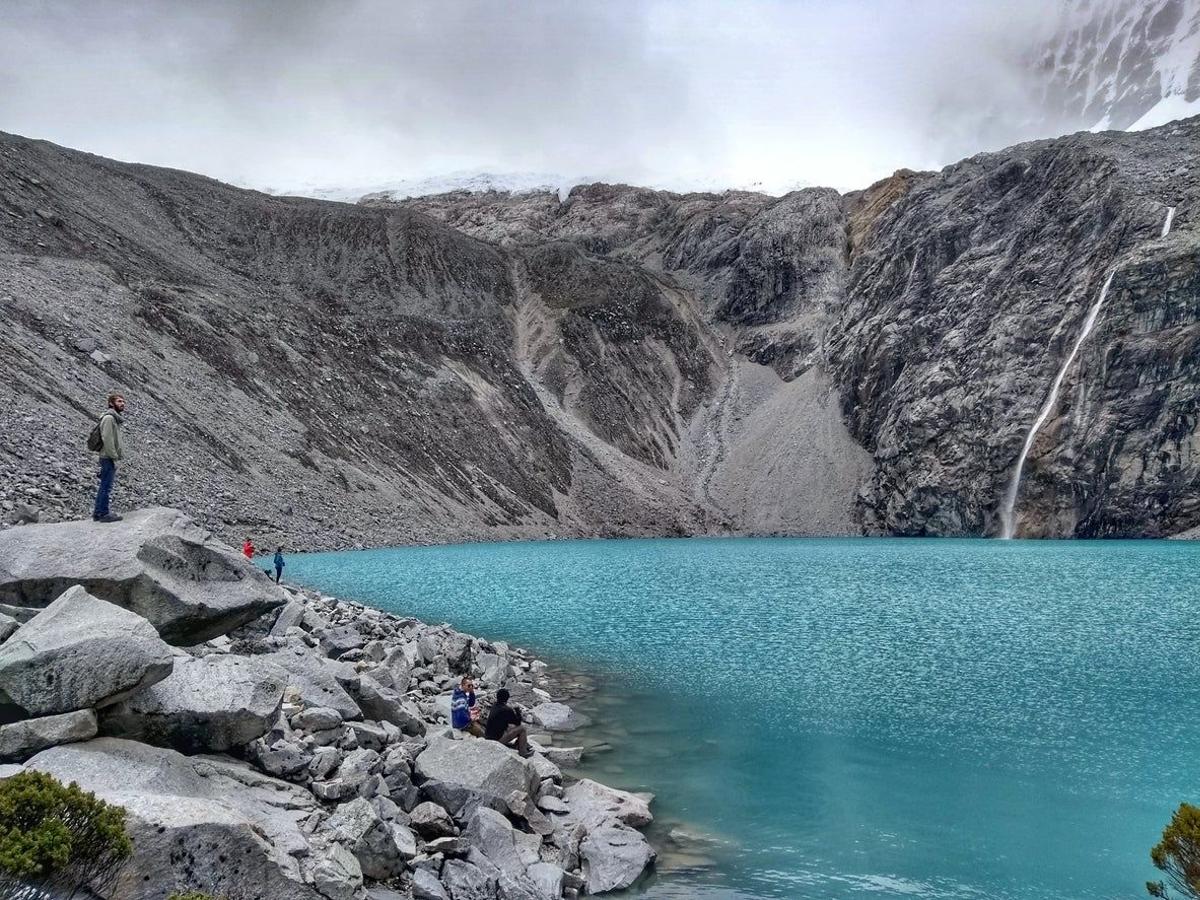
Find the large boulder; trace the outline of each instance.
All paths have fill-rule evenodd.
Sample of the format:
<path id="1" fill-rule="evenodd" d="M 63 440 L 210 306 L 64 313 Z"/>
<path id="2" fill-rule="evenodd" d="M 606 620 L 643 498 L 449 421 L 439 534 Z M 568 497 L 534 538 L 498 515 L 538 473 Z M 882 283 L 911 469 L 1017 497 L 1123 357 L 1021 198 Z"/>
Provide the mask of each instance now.
<path id="1" fill-rule="evenodd" d="M 495 865 L 510 876 L 523 877 L 527 868 L 540 860 L 541 837 L 516 830 L 505 816 L 493 809 L 481 808 L 474 813 L 468 823 L 464 834 L 471 846 L 479 850 Z"/>
<path id="2" fill-rule="evenodd" d="M 589 718 L 575 711 L 568 705 L 556 702 L 545 702 L 532 707 L 529 712 L 532 719 L 536 724 L 548 731 L 568 732 L 576 730 L 590 724 Z"/>
<path id="3" fill-rule="evenodd" d="M 145 618 L 91 596 L 83 587 L 72 587 L 22 627 L 0 647 L 0 721 L 36 716 L 45 716 L 97 707 L 120 699 L 166 678 L 172 671 L 174 653 Z"/>
<path id="4" fill-rule="evenodd" d="M 353 687 L 353 696 L 365 716 L 374 720 L 390 722 L 400 728 L 405 734 L 417 736 L 424 735 L 426 730 L 425 726 L 414 707 L 410 707 L 403 698 L 395 691 L 385 687 L 371 676 L 363 674 L 359 676 Z"/>
<path id="5" fill-rule="evenodd" d="M 81 710 L 53 716 L 25 720 L 0 726 L 0 762 L 22 762 L 37 753 L 48 748 L 68 743 L 89 740 L 97 734 L 97 722 L 94 710 Z"/>
<path id="6" fill-rule="evenodd" d="M 423 778 L 462 786 L 504 800 L 515 791 L 535 795 L 540 780 L 534 767 L 514 752 L 497 742 L 479 739 L 456 740 L 444 737 L 435 737 L 430 740 L 427 747 L 416 759 L 415 771 Z"/>
<path id="7" fill-rule="evenodd" d="M 100 738 L 89 742 L 53 748 L 34 756 L 25 767 L 47 772 L 66 784 L 73 781 L 104 800 L 124 807 L 135 853 L 100 895 L 105 900 L 160 900 L 174 890 L 196 889 L 218 896 L 242 896 L 247 886 L 271 900 L 321 900 L 321 895 L 304 881 L 299 859 L 308 858 L 314 867 L 324 861 L 321 852 L 310 845 L 301 824 L 318 810 L 307 790 L 262 775 L 244 765 L 215 758 L 187 757 L 171 750 L 113 738 Z"/>
<path id="8" fill-rule="evenodd" d="M 496 900 L 496 882 L 472 863 L 458 859 L 450 859 L 445 862 L 441 876 L 441 882 L 453 900 Z"/>
<path id="9" fill-rule="evenodd" d="M 74 522 L 32 526 L 0 532 L 0 603 L 23 607 L 46 607 L 72 585 L 80 584 L 97 597 L 137 613 L 151 622 L 166 641 L 189 646 L 222 635 L 287 602 L 284 592 L 239 553 L 219 542 L 180 511 L 163 508 L 151 508 L 130 513 L 119 523 Z"/>
<path id="10" fill-rule="evenodd" d="M 0 643 L 6 641 L 19 627 L 21 623 L 14 618 L 10 616 L 0 613 Z"/>
<path id="11" fill-rule="evenodd" d="M 653 820 L 649 805 L 641 796 L 611 788 L 589 779 L 582 779 L 564 789 L 563 798 L 570 807 L 569 820 L 581 822 L 590 829 L 606 823 L 617 822 L 631 827 L 640 828 L 649 825 Z"/>
<path id="12" fill-rule="evenodd" d="M 449 895 L 435 874 L 429 870 L 421 868 L 413 872 L 411 891 L 413 900 L 450 900 Z"/>
<path id="13" fill-rule="evenodd" d="M 609 824 L 589 831 L 580 846 L 580 851 L 587 892 L 593 894 L 627 888 L 636 882 L 655 857 L 655 853 L 641 833 L 635 830 L 621 825 Z"/>
<path id="14" fill-rule="evenodd" d="M 342 685 L 339 676 L 353 675 L 353 669 L 345 663 L 337 663 L 318 656 L 314 650 L 301 643 L 295 643 L 275 652 L 264 654 L 259 658 L 280 667 L 288 673 L 288 685 L 296 691 L 305 706 L 334 709 L 345 720 L 362 718 L 362 710 Z"/>
<path id="15" fill-rule="evenodd" d="M 339 806 L 324 826 L 328 834 L 353 853 L 366 877 L 377 880 L 385 880 L 396 876 L 404 870 L 406 860 L 416 855 L 415 839 L 408 827 L 395 822 L 385 822 L 368 800 L 359 798 Z"/>
<path id="16" fill-rule="evenodd" d="M 361 896 L 363 885 L 363 873 L 356 857 L 347 849 L 339 843 L 331 842 L 312 867 L 311 876 L 316 889 L 328 900 L 356 900 Z"/>
<path id="17" fill-rule="evenodd" d="M 260 658 L 216 654 L 201 658 L 181 657 L 176 659 L 174 669 L 168 678 L 105 710 L 101 719 L 101 731 L 107 735 L 127 737 L 174 748 L 186 753 L 226 751 L 252 741 L 268 732 L 279 716 L 287 675 L 285 671 Z"/>
<path id="18" fill-rule="evenodd" d="M 506 658 L 496 654 L 487 652 L 480 652 L 476 657 L 476 663 L 480 670 L 482 683 L 499 687 L 503 687 L 507 681 L 508 671 L 508 663 Z"/>

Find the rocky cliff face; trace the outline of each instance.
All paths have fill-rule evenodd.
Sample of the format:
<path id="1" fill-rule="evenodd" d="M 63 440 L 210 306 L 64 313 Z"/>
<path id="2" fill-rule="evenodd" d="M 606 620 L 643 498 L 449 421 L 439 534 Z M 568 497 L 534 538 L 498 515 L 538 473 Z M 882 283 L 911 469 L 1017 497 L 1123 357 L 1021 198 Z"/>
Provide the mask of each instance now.
<path id="1" fill-rule="evenodd" d="M 936 173 L 904 172 L 854 195 L 813 188 L 778 198 L 749 193 L 681 195 L 617 185 L 579 186 L 563 201 L 554 193 L 465 193 L 351 205 L 259 195 L 183 173 L 126 165 L 15 137 L 0 137 L 0 306 L 6 315 L 1 457 L 17 477 L 0 489 L 0 503 L 32 502 L 50 516 L 84 512 L 93 476 L 82 443 L 99 400 L 113 386 L 129 393 L 132 454 L 118 489 L 128 501 L 180 504 L 223 533 L 311 546 L 544 535 L 708 533 L 994 534 L 999 504 L 1021 446 L 1104 281 L 1115 270 L 1111 293 L 1030 453 L 1016 506 L 1021 534 L 1167 534 L 1200 524 L 1200 460 L 1195 459 L 1200 257 L 1195 227 L 1200 119 L 1137 134 L 1077 135 L 975 157 Z M 1171 233 L 1161 235 L 1168 207 L 1176 207 Z"/>

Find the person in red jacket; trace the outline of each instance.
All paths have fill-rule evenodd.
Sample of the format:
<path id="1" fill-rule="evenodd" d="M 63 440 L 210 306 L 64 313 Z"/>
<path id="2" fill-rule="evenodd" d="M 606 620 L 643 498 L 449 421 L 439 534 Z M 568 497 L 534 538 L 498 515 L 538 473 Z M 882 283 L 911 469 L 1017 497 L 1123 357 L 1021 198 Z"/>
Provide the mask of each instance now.
<path id="1" fill-rule="evenodd" d="M 253 560 L 255 552 L 255 548 L 251 540 L 247 538 L 244 543 L 242 550 L 247 559 Z"/>

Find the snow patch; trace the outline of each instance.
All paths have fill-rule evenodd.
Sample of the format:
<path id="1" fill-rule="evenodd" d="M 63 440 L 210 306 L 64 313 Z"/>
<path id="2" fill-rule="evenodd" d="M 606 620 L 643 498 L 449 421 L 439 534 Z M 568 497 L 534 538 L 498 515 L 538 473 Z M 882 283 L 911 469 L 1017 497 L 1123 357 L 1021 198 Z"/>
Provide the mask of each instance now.
<path id="1" fill-rule="evenodd" d="M 1179 119 L 1200 115 L 1200 97 L 1190 101 L 1186 100 L 1182 94 L 1173 94 L 1163 98 L 1144 114 L 1127 129 L 1131 131 L 1139 131 L 1157 127 Z"/>

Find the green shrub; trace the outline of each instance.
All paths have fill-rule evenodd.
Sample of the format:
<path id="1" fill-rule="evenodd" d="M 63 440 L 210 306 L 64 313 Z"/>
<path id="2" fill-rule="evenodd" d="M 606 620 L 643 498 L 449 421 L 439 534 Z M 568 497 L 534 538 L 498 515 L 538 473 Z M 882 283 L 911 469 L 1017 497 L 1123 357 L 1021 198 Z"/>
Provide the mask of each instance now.
<path id="1" fill-rule="evenodd" d="M 115 874 L 122 861 L 132 854 L 132 844 L 125 830 L 126 810 L 109 804 L 82 790 L 74 783 L 66 787 L 49 775 L 34 771 L 24 771 L 0 782 L 0 882 L 32 884 L 66 889 L 72 892 L 85 884 L 104 881 Z"/>
<path id="2" fill-rule="evenodd" d="M 1149 882 L 1146 887 L 1153 897 L 1164 898 L 1168 897 L 1168 884 L 1186 898 L 1200 898 L 1200 808 L 1187 803 L 1182 803 L 1163 832 L 1162 839 L 1151 851 L 1151 859 L 1155 867 L 1167 874 L 1167 882 Z"/>
<path id="3" fill-rule="evenodd" d="M 166 900 L 224 900 L 224 898 L 216 897 L 210 894 L 199 891 L 173 892 Z"/>

